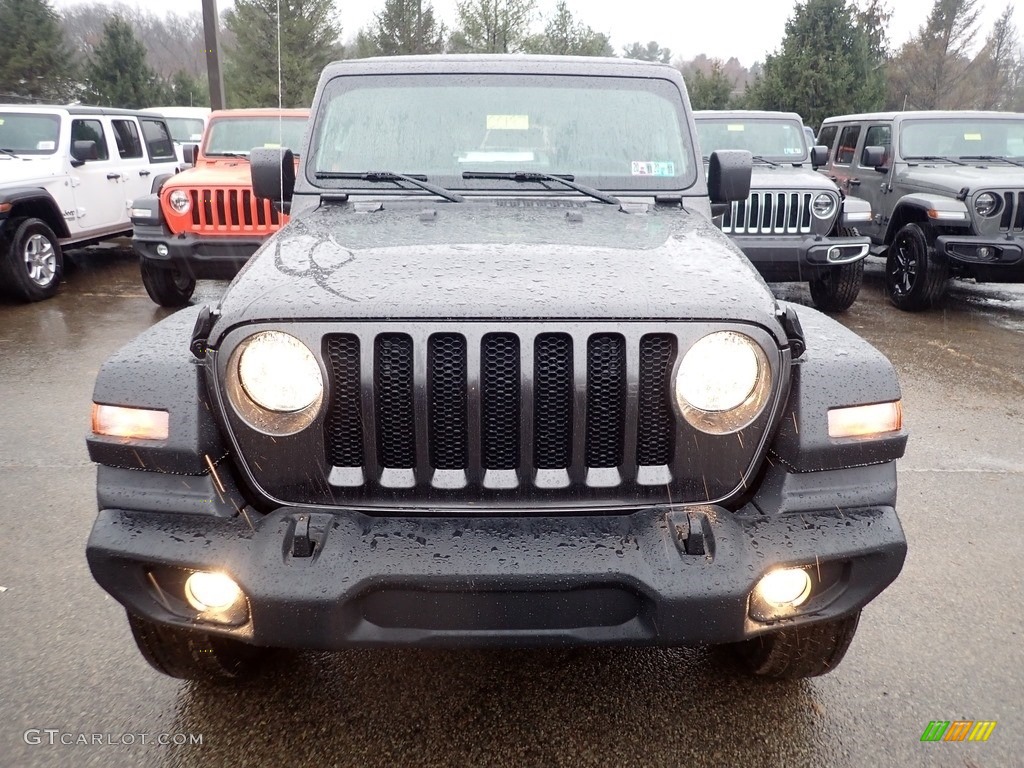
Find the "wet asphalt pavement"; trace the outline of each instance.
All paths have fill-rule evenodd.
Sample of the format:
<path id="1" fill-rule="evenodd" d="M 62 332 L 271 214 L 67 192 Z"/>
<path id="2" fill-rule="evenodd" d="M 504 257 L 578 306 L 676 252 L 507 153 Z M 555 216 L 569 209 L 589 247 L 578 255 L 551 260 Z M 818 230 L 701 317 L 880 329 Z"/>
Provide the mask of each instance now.
<path id="1" fill-rule="evenodd" d="M 911 441 L 900 469 L 899 512 L 909 540 L 909 557 L 900 579 L 865 610 L 854 646 L 835 673 L 804 683 L 768 683 L 735 677 L 711 651 L 644 649 L 517 651 L 362 651 L 336 654 L 283 654 L 260 680 L 240 688 L 213 688 L 174 681 L 151 670 L 135 649 L 121 607 L 93 583 L 83 553 L 95 512 L 95 474 L 84 445 L 93 380 L 101 362 L 121 344 L 167 314 L 147 298 L 130 255 L 95 251 L 79 259 L 56 299 L 31 306 L 0 302 L 0 590 L 0 766 L 571 765 L 646 766 L 1007 766 L 1024 764 L 1024 621 L 1021 562 L 1024 551 L 1024 286 L 955 285 L 946 309 L 912 316 L 893 309 L 882 296 L 880 267 L 872 264 L 859 302 L 842 319 L 892 358 L 900 374 Z M 998 720 L 988 743 L 920 743 L 920 735 L 930 720 Z M 201 738 L 202 744 L 156 745 L 159 733 Z M 215 298 L 225 284 L 200 283 L 199 298 Z M 805 289 L 784 287 L 783 297 L 808 302 Z M 104 743 L 61 745 L 81 735 Z"/>

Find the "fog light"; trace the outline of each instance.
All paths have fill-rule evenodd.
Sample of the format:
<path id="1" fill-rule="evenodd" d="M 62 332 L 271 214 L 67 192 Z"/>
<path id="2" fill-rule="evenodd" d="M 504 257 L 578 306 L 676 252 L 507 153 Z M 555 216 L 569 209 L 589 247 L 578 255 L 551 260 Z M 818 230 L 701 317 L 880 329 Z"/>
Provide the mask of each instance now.
<path id="1" fill-rule="evenodd" d="M 156 253 L 161 257 L 167 257 L 169 253 L 169 250 L 167 246 L 163 244 L 156 245 Z"/>
<path id="2" fill-rule="evenodd" d="M 987 260 L 993 258 L 993 249 L 988 246 L 982 246 L 977 248 L 977 254 L 978 258 Z"/>
<path id="3" fill-rule="evenodd" d="M 840 247 L 835 246 L 830 248 L 827 255 L 827 259 L 830 261 L 838 261 L 842 259 L 843 255 L 842 250 Z"/>
<path id="4" fill-rule="evenodd" d="M 810 577 L 804 569 L 798 568 L 785 568 L 771 572 L 761 579 L 756 588 L 759 597 L 768 604 L 777 607 L 795 608 L 804 603 L 810 595 L 812 586 Z"/>
<path id="5" fill-rule="evenodd" d="M 184 590 L 186 598 L 192 607 L 201 612 L 226 610 L 236 603 L 242 596 L 241 590 L 234 580 L 222 573 L 200 571 L 191 574 L 186 581 Z"/>

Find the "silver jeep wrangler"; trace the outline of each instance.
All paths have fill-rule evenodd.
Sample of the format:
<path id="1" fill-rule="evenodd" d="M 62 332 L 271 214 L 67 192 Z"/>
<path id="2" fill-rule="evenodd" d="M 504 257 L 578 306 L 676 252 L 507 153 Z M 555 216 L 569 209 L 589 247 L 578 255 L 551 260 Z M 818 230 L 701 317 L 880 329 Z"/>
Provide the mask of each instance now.
<path id="1" fill-rule="evenodd" d="M 886 256 L 886 284 L 892 303 L 904 310 L 923 310 L 941 302 L 950 278 L 972 278 L 979 282 L 1024 282 L 1024 114 L 970 111 L 881 113 L 831 117 L 824 121 L 817 140 L 829 148 L 828 175 L 844 190 L 870 201 L 875 216 L 857 229 L 871 238 L 873 254 Z"/>

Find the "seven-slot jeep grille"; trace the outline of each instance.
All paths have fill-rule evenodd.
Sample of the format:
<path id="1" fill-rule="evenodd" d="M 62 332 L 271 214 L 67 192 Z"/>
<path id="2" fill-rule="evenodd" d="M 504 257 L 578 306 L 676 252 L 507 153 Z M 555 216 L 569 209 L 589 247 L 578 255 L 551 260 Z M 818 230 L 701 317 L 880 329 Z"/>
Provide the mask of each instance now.
<path id="1" fill-rule="evenodd" d="M 764 235 L 803 234 L 812 232 L 812 221 L 811 202 L 816 193 L 812 192 L 752 191 L 746 200 L 733 202 L 725 214 L 723 220 L 722 231 L 728 234 L 760 234 Z"/>
<path id="2" fill-rule="evenodd" d="M 269 200 L 256 198 L 250 189 L 231 189 L 204 188 L 189 190 L 191 204 L 192 232 L 199 234 L 270 234 L 281 228 L 288 218 L 277 211 Z"/>
<path id="3" fill-rule="evenodd" d="M 271 500 L 352 507 L 452 509 L 603 507 L 617 509 L 670 502 L 697 503 L 719 499 L 744 487 L 762 454 L 774 408 L 769 408 L 736 434 L 712 435 L 696 430 L 681 417 L 674 402 L 673 374 L 680 356 L 702 335 L 726 328 L 721 323 L 494 321 L 348 323 L 343 327 L 315 322 L 293 324 L 289 330 L 323 357 L 325 397 L 313 423 L 293 434 L 273 436 L 252 425 L 229 406 L 227 415 L 238 445 L 239 459 Z M 772 338 L 750 326 L 735 327 L 756 337 L 769 355 L 774 377 L 782 360 L 772 352 Z M 257 330 L 250 326 L 239 330 L 221 351 L 225 366 L 236 343 Z M 787 384 L 773 379 L 780 390 Z"/>

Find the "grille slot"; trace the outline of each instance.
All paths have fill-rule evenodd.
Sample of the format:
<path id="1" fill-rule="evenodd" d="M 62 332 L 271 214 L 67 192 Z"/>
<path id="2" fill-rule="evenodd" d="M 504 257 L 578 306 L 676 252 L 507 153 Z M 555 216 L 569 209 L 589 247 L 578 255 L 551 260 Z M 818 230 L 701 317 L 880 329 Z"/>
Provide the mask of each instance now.
<path id="1" fill-rule="evenodd" d="M 586 466 L 596 468 L 610 468 L 622 465 L 625 419 L 626 379 L 625 339 L 619 334 L 597 334 L 590 337 L 587 350 L 587 408 L 585 442 Z"/>
<path id="2" fill-rule="evenodd" d="M 254 197 L 249 190 L 221 189 L 193 189 L 188 191 L 191 202 L 191 223 L 194 231 L 210 234 L 257 233 L 269 234 L 282 226 L 282 216 L 273 206 L 269 200 L 260 200 Z"/>
<path id="3" fill-rule="evenodd" d="M 572 441 L 574 378 L 572 338 L 564 334 L 542 334 L 535 340 L 534 369 L 534 463 L 537 469 L 565 469 L 570 466 Z"/>
<path id="4" fill-rule="evenodd" d="M 378 460 L 384 468 L 409 469 L 415 467 L 415 437 L 413 349 L 411 336 L 403 334 L 382 334 L 376 339 L 374 381 Z"/>
<path id="5" fill-rule="evenodd" d="M 364 464 L 362 422 L 359 404 L 360 392 L 360 341 L 355 335 L 336 335 L 325 338 L 325 350 L 331 376 L 332 391 L 325 429 L 325 443 L 329 465 L 340 467 L 360 467 Z"/>
<path id="6" fill-rule="evenodd" d="M 463 469 L 467 468 L 467 439 L 468 429 L 467 406 L 467 378 L 466 339 L 458 334 L 434 334 L 429 341 L 429 447 L 432 466 L 437 469 L 448 470 Z"/>
<path id="7" fill-rule="evenodd" d="M 481 353 L 481 408 L 483 463 L 484 469 L 509 470 L 517 468 L 519 463 L 521 382 L 519 340 L 514 334 L 498 333 L 486 335 L 483 339 Z"/>
<path id="8" fill-rule="evenodd" d="M 642 466 L 669 464 L 672 458 L 675 423 L 671 404 L 672 390 L 670 379 L 676 354 L 675 338 L 667 334 L 652 334 L 641 338 L 639 364 L 639 404 L 637 446 L 637 463 Z"/>

